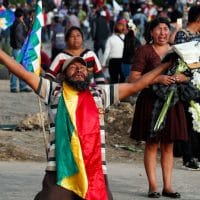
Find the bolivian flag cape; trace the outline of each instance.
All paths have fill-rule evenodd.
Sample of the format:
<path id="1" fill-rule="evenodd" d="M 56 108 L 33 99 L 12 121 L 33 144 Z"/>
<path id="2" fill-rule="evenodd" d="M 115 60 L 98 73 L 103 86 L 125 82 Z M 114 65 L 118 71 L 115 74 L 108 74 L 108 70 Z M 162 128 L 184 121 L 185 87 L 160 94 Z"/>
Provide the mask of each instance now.
<path id="1" fill-rule="evenodd" d="M 57 177 L 57 184 L 67 189 L 72 191 L 84 199 L 89 200 L 108 200 L 107 195 L 105 182 L 102 167 L 101 151 L 100 132 L 99 117 L 98 110 L 90 91 L 78 92 L 73 89 L 64 83 L 63 86 L 63 91 L 59 100 L 57 113 L 55 121 L 56 125 L 56 155 Z"/>

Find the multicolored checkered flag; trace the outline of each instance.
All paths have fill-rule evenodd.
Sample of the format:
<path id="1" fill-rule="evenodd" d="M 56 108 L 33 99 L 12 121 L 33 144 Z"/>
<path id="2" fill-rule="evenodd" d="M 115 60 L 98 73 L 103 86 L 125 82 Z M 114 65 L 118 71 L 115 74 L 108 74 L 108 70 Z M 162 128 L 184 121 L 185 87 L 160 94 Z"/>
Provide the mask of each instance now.
<path id="1" fill-rule="evenodd" d="M 17 58 L 17 61 L 22 64 L 27 71 L 30 71 L 35 73 L 39 75 L 40 74 L 41 66 L 41 32 L 43 24 L 42 5 L 42 1 L 40 0 L 38 0 L 36 8 L 34 20 L 32 28 L 26 39 L 19 55 Z"/>
<path id="2" fill-rule="evenodd" d="M 15 16 L 13 11 L 9 9 L 4 9 L 0 10 L 0 28 L 4 30 L 5 30 L 12 25 L 15 19 Z"/>

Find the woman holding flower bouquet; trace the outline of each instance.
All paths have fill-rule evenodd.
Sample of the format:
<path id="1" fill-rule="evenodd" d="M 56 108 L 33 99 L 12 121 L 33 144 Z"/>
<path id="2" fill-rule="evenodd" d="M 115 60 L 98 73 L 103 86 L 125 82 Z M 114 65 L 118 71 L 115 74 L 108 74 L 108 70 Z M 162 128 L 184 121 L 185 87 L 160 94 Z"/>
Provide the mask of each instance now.
<path id="1" fill-rule="evenodd" d="M 163 179 L 162 195 L 173 198 L 180 198 L 181 195 L 173 190 L 172 183 L 173 159 L 173 142 L 176 140 L 187 140 L 187 133 L 186 120 L 183 106 L 180 101 L 170 108 L 169 112 L 168 112 L 165 126 L 163 130 L 154 135 L 150 132 L 151 127 L 152 113 L 154 104 L 157 98 L 158 98 L 150 86 L 140 93 L 137 100 L 131 133 L 130 137 L 138 141 L 145 141 L 144 163 L 149 185 L 148 198 L 159 198 L 160 194 L 158 190 L 156 175 L 157 154 L 159 147 L 161 154 L 161 164 Z M 164 57 L 170 49 L 170 44 L 168 43 L 170 35 L 170 24 L 166 18 L 156 18 L 149 25 L 147 37 L 147 44 L 137 48 L 130 76 L 130 81 L 133 82 L 146 73 L 159 66 Z M 182 74 L 170 75 L 161 75 L 156 78 L 154 82 L 156 84 L 163 84 L 168 86 L 177 82 L 182 82 L 187 81 L 187 77 Z M 160 113 L 160 110 L 156 111 Z"/>
<path id="2" fill-rule="evenodd" d="M 185 108 L 187 120 L 187 124 L 189 137 L 189 140 L 186 142 L 183 141 L 176 143 L 175 148 L 175 152 L 179 143 L 180 144 L 183 161 L 183 168 L 190 170 L 200 170 L 200 134 L 193 130 L 192 120 L 191 113 L 187 112 L 190 105 L 187 103 L 185 103 Z M 188 15 L 188 23 L 186 29 L 181 29 L 183 30 L 178 31 L 175 37 L 175 43 L 178 44 L 187 42 L 192 41 L 199 41 L 200 43 L 200 5 L 195 5 L 190 8 Z M 194 101 L 200 102 L 199 98 Z"/>

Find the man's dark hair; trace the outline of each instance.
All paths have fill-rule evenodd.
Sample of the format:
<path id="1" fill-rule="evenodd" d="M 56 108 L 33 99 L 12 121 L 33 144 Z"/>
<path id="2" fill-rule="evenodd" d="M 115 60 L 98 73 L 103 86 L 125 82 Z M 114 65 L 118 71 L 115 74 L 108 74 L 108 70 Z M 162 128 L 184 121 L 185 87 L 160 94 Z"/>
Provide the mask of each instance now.
<path id="1" fill-rule="evenodd" d="M 192 6 L 189 11 L 188 16 L 188 21 L 189 23 L 194 22 L 195 22 L 199 19 L 197 18 L 200 18 L 200 5 L 194 5 L 196 6 Z"/>
<path id="2" fill-rule="evenodd" d="M 183 14 L 179 11 L 176 9 L 170 13 L 170 22 L 173 23 L 177 22 L 178 17 L 179 18 L 182 18 L 183 16 Z"/>
<path id="3" fill-rule="evenodd" d="M 59 16 L 54 16 L 54 21 L 55 23 L 59 23 Z"/>
<path id="4" fill-rule="evenodd" d="M 14 14 L 15 14 L 15 17 L 18 18 L 22 16 L 24 16 L 25 13 L 24 12 L 22 8 L 17 8 Z"/>

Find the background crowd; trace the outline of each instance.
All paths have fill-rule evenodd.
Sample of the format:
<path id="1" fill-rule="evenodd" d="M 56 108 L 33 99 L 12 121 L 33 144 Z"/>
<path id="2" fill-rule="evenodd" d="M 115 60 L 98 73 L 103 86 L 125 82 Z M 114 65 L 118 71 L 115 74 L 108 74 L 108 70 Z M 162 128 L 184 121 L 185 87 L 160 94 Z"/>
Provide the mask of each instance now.
<path id="1" fill-rule="evenodd" d="M 109 4 L 105 4 L 100 1 L 80 4 L 70 5 L 63 2 L 50 8 L 46 5 L 43 10 L 44 24 L 42 28 L 42 40 L 43 44 L 50 44 L 51 51 L 42 48 L 42 64 L 44 76 L 59 81 L 59 74 L 65 60 L 73 56 L 80 56 L 86 61 L 88 70 L 90 75 L 90 85 L 101 83 L 120 83 L 128 81 L 134 82 L 144 74 L 150 71 L 160 65 L 162 60 L 170 49 L 171 45 L 195 40 L 200 42 L 200 1 L 169 0 L 160 5 L 152 1 L 141 1 L 124 2 L 120 5 L 115 1 Z M 173 155 L 178 156 L 183 156 L 183 167 L 187 169 L 196 170 L 200 170 L 200 137 L 192 128 L 191 120 L 187 111 L 189 106 L 179 102 L 173 106 L 168 114 L 165 128 L 161 136 L 159 135 L 153 139 L 149 139 L 149 129 L 153 105 L 157 98 L 151 88 L 146 88 L 140 93 L 136 103 L 136 110 L 134 117 L 131 133 L 131 138 L 141 141 L 146 141 L 144 161 L 146 171 L 149 184 L 149 197 L 158 198 L 160 194 L 157 191 L 156 173 L 155 171 L 157 151 L 160 147 L 162 156 L 161 161 L 163 176 L 163 195 L 169 196 L 173 198 L 179 198 L 180 194 L 172 189 L 171 180 L 173 164 Z M 15 58 L 20 50 L 27 35 L 30 30 L 33 20 L 34 8 L 30 3 L 22 5 L 1 4 L 1 9 L 7 8 L 13 10 L 16 18 L 14 24 L 6 30 L 1 30 L 1 43 L 2 47 Z M 155 84 L 169 85 L 175 83 L 175 76 L 161 75 L 155 80 Z M 17 78 L 11 74 L 10 85 L 10 92 L 18 92 L 17 83 Z M 19 92 L 30 92 L 31 90 L 19 79 Z M 180 75 L 181 82 L 186 82 L 188 77 Z M 91 50 L 86 46 L 90 44 Z"/>

